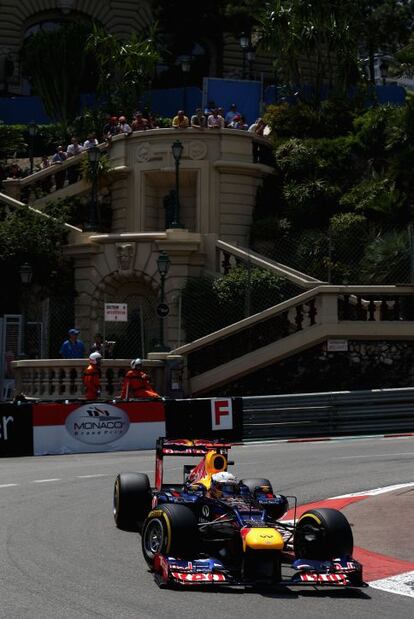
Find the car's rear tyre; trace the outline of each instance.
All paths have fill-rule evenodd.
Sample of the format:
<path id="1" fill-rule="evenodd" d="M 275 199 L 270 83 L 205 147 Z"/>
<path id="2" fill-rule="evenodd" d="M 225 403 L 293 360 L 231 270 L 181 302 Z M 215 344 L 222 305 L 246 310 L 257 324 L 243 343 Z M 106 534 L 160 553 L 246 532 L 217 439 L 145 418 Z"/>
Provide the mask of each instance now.
<path id="1" fill-rule="evenodd" d="M 310 509 L 301 516 L 296 526 L 294 537 L 294 550 L 296 558 L 323 560 L 330 560 L 341 556 L 352 555 L 353 549 L 353 534 L 349 523 L 345 516 L 339 511 L 331 508 L 320 508 L 318 509 Z"/>
<path id="2" fill-rule="evenodd" d="M 138 526 L 146 517 L 151 508 L 151 503 L 152 499 L 150 483 L 147 475 L 139 473 L 121 473 L 116 477 L 114 488 L 113 511 L 114 519 L 117 527 L 126 530 L 138 530 Z"/>
<path id="3" fill-rule="evenodd" d="M 198 554 L 199 548 L 199 535 L 196 516 L 187 506 L 175 504 L 161 504 L 149 513 L 142 530 L 142 549 L 144 557 L 147 563 L 152 566 L 155 555 L 159 553 L 181 558 L 193 558 Z"/>
<path id="4" fill-rule="evenodd" d="M 268 479 L 262 478 L 253 478 L 249 479 L 244 479 L 240 480 L 240 484 L 241 483 L 248 487 L 251 493 L 254 494 L 256 488 L 258 487 L 267 486 L 270 488 L 269 492 L 273 492 L 272 486 L 270 481 Z"/>

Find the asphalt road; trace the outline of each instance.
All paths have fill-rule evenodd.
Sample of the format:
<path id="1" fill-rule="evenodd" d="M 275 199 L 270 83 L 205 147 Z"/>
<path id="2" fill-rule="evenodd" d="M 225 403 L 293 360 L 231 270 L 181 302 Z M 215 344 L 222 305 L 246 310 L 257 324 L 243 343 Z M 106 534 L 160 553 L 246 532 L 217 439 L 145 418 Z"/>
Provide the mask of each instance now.
<path id="1" fill-rule="evenodd" d="M 141 557 L 139 535 L 116 530 L 112 516 L 112 489 L 116 472 L 134 470 L 153 474 L 154 452 L 123 453 L 0 459 L 0 618 L 85 619 L 100 617 L 122 619 L 211 617 L 268 618 L 278 616 L 302 616 L 308 618 L 385 618 L 402 619 L 414 616 L 414 599 L 367 588 L 360 592 L 296 590 L 291 593 L 275 594 L 190 590 L 170 591 L 157 588 Z M 240 477 L 269 477 L 280 493 L 297 495 L 300 504 L 346 493 L 399 483 L 414 481 L 414 438 L 395 440 L 364 439 L 309 443 L 250 445 L 233 448 L 232 452 L 236 465 L 232 470 Z M 169 480 L 182 479 L 182 462 L 173 457 L 167 466 Z"/>

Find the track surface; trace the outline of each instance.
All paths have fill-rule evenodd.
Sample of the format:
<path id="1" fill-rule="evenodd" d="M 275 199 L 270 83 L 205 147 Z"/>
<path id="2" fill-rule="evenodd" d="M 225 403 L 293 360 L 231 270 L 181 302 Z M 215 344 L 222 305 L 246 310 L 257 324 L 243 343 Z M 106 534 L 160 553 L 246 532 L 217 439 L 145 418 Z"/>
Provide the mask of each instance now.
<path id="1" fill-rule="evenodd" d="M 0 618 L 85 619 L 101 617 L 121 619 L 168 618 L 255 617 L 260 618 L 300 616 L 308 618 L 379 618 L 408 619 L 414 616 L 414 599 L 368 588 L 360 592 L 299 590 L 276 594 L 184 590 L 176 591 L 159 590 L 147 570 L 140 553 L 139 535 L 116 530 L 112 517 L 112 488 L 116 472 L 133 470 L 153 474 L 154 456 L 152 452 L 95 454 L 0 460 Z M 301 504 L 341 494 L 414 480 L 414 438 L 397 440 L 362 439 L 320 443 L 248 445 L 234 448 L 231 454 L 237 465 L 231 469 L 240 477 L 269 477 L 279 492 L 296 495 Z M 182 478 L 182 461 L 177 458 L 167 459 L 167 482 Z M 393 511 L 389 516 L 398 527 L 398 514 Z"/>

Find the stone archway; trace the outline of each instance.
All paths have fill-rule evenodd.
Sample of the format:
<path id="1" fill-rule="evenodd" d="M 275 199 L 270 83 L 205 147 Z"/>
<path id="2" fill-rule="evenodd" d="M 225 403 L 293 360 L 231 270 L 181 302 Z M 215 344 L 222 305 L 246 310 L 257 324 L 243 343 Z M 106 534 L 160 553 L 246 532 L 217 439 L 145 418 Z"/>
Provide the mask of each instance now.
<path id="1" fill-rule="evenodd" d="M 107 275 L 97 287 L 92 299 L 91 326 L 91 338 L 93 335 L 92 331 L 102 333 L 105 339 L 116 342 L 114 349 L 114 356 L 118 358 L 126 358 L 145 357 L 153 348 L 158 336 L 158 320 L 156 314 L 156 310 L 158 286 L 154 280 L 141 272 L 136 271 L 131 273 L 121 273 L 117 272 Z M 104 303 L 126 303 L 128 310 L 128 322 L 104 322 Z"/>

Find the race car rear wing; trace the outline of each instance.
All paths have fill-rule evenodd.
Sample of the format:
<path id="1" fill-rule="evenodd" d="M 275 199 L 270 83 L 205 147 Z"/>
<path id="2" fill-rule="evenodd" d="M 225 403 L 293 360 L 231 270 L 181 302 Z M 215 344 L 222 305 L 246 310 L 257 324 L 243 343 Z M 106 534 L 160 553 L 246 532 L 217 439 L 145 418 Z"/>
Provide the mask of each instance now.
<path id="1" fill-rule="evenodd" d="M 163 483 L 163 460 L 164 456 L 180 456 L 182 457 L 207 456 L 205 461 L 209 460 L 209 455 L 217 455 L 219 459 L 219 463 L 211 463 L 215 471 L 223 470 L 227 469 L 227 465 L 232 463 L 228 461 L 228 453 L 232 446 L 231 443 L 227 443 L 220 440 L 198 439 L 191 440 L 187 439 L 169 439 L 162 437 L 157 440 L 156 447 L 155 489 L 161 490 Z"/>

